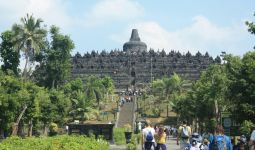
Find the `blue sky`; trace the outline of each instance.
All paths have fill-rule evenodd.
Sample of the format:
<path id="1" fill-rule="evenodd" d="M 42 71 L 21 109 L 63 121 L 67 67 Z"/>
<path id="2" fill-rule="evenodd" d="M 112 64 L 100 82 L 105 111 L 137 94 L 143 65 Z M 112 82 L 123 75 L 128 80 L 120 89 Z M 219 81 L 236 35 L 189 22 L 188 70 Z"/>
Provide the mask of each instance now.
<path id="1" fill-rule="evenodd" d="M 122 49 L 123 43 L 129 40 L 132 28 L 137 28 L 139 32 L 141 40 L 147 44 L 148 48 L 161 49 L 165 48 L 165 51 L 178 50 L 183 53 L 189 51 L 194 54 L 198 51 L 204 53 L 207 51 L 213 56 L 220 55 L 221 51 L 241 56 L 246 52 L 252 50 L 255 43 L 255 36 L 247 32 L 247 28 L 244 23 L 247 20 L 254 21 L 255 4 L 255 0 L 212 0 L 210 1 L 200 0 L 137 0 L 47 0 L 0 0 L 0 33 L 11 28 L 12 24 L 16 22 L 27 13 L 33 13 L 35 17 L 42 18 L 47 26 L 54 25 L 61 27 L 62 33 L 70 35 L 74 42 L 76 47 L 72 53 L 78 52 L 82 53 L 93 50 L 100 50 Z"/>

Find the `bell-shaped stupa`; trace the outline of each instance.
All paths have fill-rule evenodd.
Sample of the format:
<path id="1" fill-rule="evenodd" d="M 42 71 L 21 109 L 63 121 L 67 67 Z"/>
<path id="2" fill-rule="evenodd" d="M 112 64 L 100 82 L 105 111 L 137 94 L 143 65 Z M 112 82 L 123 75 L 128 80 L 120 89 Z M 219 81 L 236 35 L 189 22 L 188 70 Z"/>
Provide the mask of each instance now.
<path id="1" fill-rule="evenodd" d="M 123 51 L 146 51 L 147 49 L 147 45 L 143 42 L 141 42 L 138 32 L 138 30 L 136 29 L 132 29 L 132 32 L 129 42 L 126 42 L 123 46 Z"/>

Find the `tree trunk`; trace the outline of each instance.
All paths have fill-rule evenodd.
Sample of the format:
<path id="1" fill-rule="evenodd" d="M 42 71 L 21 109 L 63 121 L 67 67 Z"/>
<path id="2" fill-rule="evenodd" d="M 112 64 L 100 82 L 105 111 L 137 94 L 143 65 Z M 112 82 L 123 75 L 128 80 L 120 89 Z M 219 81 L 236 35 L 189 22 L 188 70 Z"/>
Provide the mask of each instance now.
<path id="1" fill-rule="evenodd" d="M 218 101 L 217 99 L 214 100 L 215 108 L 215 114 L 217 125 L 219 122 L 219 114 Z"/>
<path id="2" fill-rule="evenodd" d="M 167 103 L 167 117 L 169 117 L 169 105 Z"/>
<path id="3" fill-rule="evenodd" d="M 43 134 L 46 135 L 47 135 L 47 127 L 46 123 L 44 123 L 43 128 Z"/>
<path id="4" fill-rule="evenodd" d="M 0 127 L 0 139 L 4 138 L 5 137 L 4 132 L 5 132 L 2 127 L 1 129 Z"/>
<path id="5" fill-rule="evenodd" d="M 52 90 L 54 88 L 55 84 L 55 78 L 52 82 Z"/>
<path id="6" fill-rule="evenodd" d="M 33 128 L 33 119 L 30 119 L 29 122 L 28 137 L 31 137 L 32 136 Z"/>
<path id="7" fill-rule="evenodd" d="M 24 71 L 23 69 L 22 77 L 26 80 L 27 71 L 28 57 L 29 56 L 25 56 L 26 61 L 25 62 Z"/>
<path id="8" fill-rule="evenodd" d="M 16 121 L 13 125 L 12 128 L 12 134 L 13 136 L 17 135 L 18 127 L 20 121 L 27 108 L 27 105 L 25 105 L 22 111 Z"/>

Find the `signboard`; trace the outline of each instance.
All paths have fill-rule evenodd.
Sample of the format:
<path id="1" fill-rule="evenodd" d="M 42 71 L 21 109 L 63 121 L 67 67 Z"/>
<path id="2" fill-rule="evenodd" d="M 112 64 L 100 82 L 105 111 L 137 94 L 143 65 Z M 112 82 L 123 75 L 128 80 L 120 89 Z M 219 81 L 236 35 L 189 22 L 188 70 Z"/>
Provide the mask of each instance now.
<path id="1" fill-rule="evenodd" d="M 222 112 L 221 115 L 221 121 L 225 131 L 225 134 L 229 136 L 235 136 L 240 135 L 240 129 L 239 131 L 240 124 L 238 124 L 236 123 L 234 115 L 230 114 L 232 113 L 226 112 Z"/>
<path id="2" fill-rule="evenodd" d="M 228 128 L 231 127 L 232 123 L 231 118 L 223 118 L 223 126 Z"/>

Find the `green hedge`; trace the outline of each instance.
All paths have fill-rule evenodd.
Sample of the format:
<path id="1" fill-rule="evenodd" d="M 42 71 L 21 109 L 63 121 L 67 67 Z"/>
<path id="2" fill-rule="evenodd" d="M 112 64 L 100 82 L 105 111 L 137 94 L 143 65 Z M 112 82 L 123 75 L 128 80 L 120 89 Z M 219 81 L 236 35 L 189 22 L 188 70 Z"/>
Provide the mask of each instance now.
<path id="1" fill-rule="evenodd" d="M 0 150 L 103 150 L 109 150 L 109 146 L 107 142 L 103 140 L 97 140 L 83 136 L 74 136 L 62 135 L 64 136 L 46 137 L 42 137 L 36 138 L 34 137 L 30 138 L 22 139 L 18 137 L 11 137 L 7 139 L 2 141 L 0 144 Z"/>
<path id="2" fill-rule="evenodd" d="M 114 128 L 113 133 L 114 131 L 113 135 L 115 144 L 118 145 L 126 144 L 125 136 L 124 131 L 125 133 L 125 129 L 123 128 Z"/>

